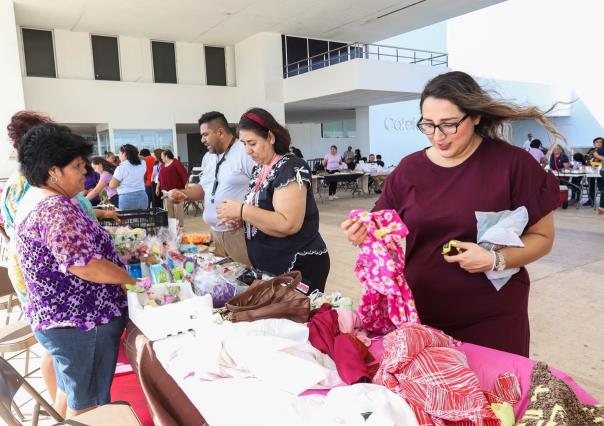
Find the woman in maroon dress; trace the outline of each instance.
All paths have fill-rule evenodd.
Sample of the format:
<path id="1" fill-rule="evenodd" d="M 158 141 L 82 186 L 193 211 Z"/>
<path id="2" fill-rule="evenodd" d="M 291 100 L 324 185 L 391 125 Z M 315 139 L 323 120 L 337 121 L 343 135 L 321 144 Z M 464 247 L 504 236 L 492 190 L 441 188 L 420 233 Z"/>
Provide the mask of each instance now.
<path id="1" fill-rule="evenodd" d="M 437 77 L 428 83 L 421 96 L 420 107 L 422 115 L 417 127 L 428 136 L 431 147 L 405 157 L 387 181 L 374 210 L 395 209 L 409 229 L 405 275 L 413 292 L 422 323 L 435 327 L 460 340 L 527 356 L 529 352 L 529 328 L 528 311 L 529 279 L 525 266 L 550 252 L 554 238 L 553 210 L 558 202 L 558 182 L 552 174 L 545 172 L 529 153 L 504 141 L 502 134 L 503 123 L 512 119 L 535 119 L 557 137 L 561 137 L 539 110 L 492 99 L 467 73 L 451 72 Z M 475 244 L 477 231 L 475 211 L 492 212 L 515 209 L 525 205 L 529 214 L 529 221 L 521 237 L 525 248 L 504 248 L 496 252 L 488 251 Z M 499 270 L 507 268 L 521 268 L 499 292 L 483 274 L 495 267 Z M 367 232 L 363 224 L 346 221 L 341 225 L 350 241 L 357 244 L 364 240 Z M 442 245 L 451 240 L 461 241 L 457 246 L 465 251 L 461 254 L 441 255 Z"/>

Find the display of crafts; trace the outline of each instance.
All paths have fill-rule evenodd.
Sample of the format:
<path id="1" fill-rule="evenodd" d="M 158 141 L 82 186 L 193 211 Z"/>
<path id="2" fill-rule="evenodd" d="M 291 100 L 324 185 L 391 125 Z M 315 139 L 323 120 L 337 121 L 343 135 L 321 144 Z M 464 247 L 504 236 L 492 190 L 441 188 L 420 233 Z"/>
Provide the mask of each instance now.
<path id="1" fill-rule="evenodd" d="M 178 293 L 181 288 L 175 284 L 186 282 L 191 283 L 194 293 L 200 296 L 208 293 L 212 296 L 214 307 L 220 307 L 237 294 L 247 289 L 247 285 L 237 279 L 246 272 L 246 265 L 214 256 L 207 251 L 207 245 L 210 241 L 210 235 L 199 233 L 180 235 L 175 238 L 166 228 L 162 228 L 154 235 L 147 235 L 143 229 L 133 229 L 126 226 L 108 228 L 114 239 L 117 252 L 132 277 L 139 279 L 136 284 L 126 286 L 128 291 L 146 294 L 145 306 L 161 306 L 179 301 Z M 166 291 L 161 287 L 167 287 Z"/>

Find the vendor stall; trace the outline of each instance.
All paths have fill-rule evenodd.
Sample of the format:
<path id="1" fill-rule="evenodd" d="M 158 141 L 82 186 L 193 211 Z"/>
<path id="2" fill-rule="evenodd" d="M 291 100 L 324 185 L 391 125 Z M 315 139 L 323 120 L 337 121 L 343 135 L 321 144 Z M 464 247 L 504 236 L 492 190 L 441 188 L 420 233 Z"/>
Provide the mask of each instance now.
<path id="1" fill-rule="evenodd" d="M 299 272 L 273 278 L 206 252 L 207 239 L 200 236 L 176 236 L 160 231 L 150 238 L 137 231 L 116 230 L 114 234 L 122 256 L 140 260 L 141 281 L 129 289 L 128 299 L 131 321 L 126 328 L 125 352 L 139 379 L 155 424 L 162 425 L 332 425 L 444 425 L 448 424 L 509 425 L 536 425 L 566 418 L 568 424 L 581 420 L 604 421 L 604 409 L 567 375 L 528 358 L 456 340 L 438 330 L 421 324 L 410 292 L 403 278 L 404 254 L 400 243 L 407 233 L 406 227 L 390 210 L 376 215 L 373 220 L 387 219 L 388 225 L 371 230 L 373 237 L 385 243 L 386 253 L 399 262 L 371 272 L 380 278 L 384 286 L 362 296 L 358 311 L 352 311 L 352 300 L 339 294 L 301 293 Z M 364 261 L 371 262 L 378 249 L 362 250 L 357 270 L 360 281 L 374 279 L 359 269 Z M 353 211 L 359 220 L 366 220 L 367 212 Z M 137 270 L 132 260 L 128 268 Z"/>

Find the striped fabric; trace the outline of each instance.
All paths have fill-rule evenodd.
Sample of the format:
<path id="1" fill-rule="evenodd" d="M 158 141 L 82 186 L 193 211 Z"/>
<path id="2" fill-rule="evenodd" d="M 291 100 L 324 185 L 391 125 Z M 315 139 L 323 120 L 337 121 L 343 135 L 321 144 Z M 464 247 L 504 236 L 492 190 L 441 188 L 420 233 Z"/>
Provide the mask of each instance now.
<path id="1" fill-rule="evenodd" d="M 387 335 L 384 339 L 384 358 L 373 380 L 374 383 L 384 385 L 405 399 L 415 412 L 420 426 L 442 426 L 446 425 L 465 426 L 500 426 L 500 421 L 490 407 L 490 402 L 516 402 L 520 396 L 520 389 L 516 377 L 510 374 L 503 375 L 488 396 L 481 390 L 479 380 L 469 368 L 465 354 L 452 347 L 455 340 L 439 331 L 416 323 L 402 323 L 400 328 Z"/>

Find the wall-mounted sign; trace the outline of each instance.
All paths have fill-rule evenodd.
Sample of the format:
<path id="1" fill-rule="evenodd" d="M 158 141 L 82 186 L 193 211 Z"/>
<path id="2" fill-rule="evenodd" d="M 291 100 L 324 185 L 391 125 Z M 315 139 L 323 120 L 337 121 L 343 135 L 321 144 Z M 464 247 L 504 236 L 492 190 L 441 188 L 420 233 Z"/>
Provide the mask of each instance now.
<path id="1" fill-rule="evenodd" d="M 398 118 L 390 117 L 384 117 L 384 127 L 386 131 L 411 131 L 416 130 L 417 117 L 402 117 Z"/>

